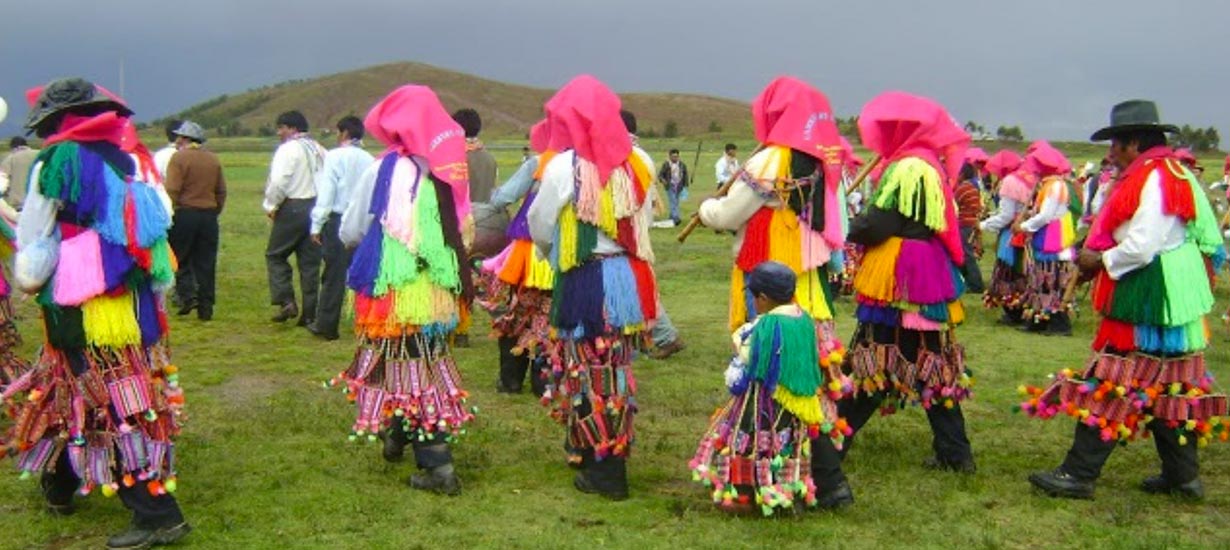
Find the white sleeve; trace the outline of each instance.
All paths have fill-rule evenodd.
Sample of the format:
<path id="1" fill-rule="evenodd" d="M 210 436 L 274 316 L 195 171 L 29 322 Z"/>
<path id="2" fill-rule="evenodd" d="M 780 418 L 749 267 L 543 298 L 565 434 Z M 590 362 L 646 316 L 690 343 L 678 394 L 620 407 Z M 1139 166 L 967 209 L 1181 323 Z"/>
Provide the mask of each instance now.
<path id="1" fill-rule="evenodd" d="M 318 172 L 315 177 L 315 185 L 317 196 L 311 214 L 311 220 L 310 235 L 319 235 L 332 212 L 334 198 L 341 176 L 341 163 L 338 158 L 342 155 L 330 151 L 325 158 L 323 169 Z"/>
<path id="2" fill-rule="evenodd" d="M 1175 217 L 1165 215 L 1162 210 L 1162 201 L 1158 174 L 1155 170 L 1148 177 L 1142 190 L 1138 208 L 1129 221 L 1126 233 L 1117 245 L 1103 253 L 1102 261 L 1111 278 L 1117 280 L 1125 274 L 1149 264 L 1162 250 L 1165 244 L 1166 237 L 1177 221 Z"/>
<path id="3" fill-rule="evenodd" d="M 288 147 L 285 143 L 277 148 L 271 161 L 269 178 L 266 185 L 263 207 L 266 213 L 273 213 L 286 198 L 287 189 L 293 177 L 295 161 L 295 156 L 293 151 L 302 149 L 297 147 Z"/>
<path id="4" fill-rule="evenodd" d="M 709 198 L 702 202 L 699 209 L 699 215 L 703 224 L 711 229 L 728 230 L 737 230 L 742 227 L 759 208 L 765 204 L 765 200 L 745 181 L 740 180 L 735 182 L 726 196 L 717 198 Z"/>
<path id="5" fill-rule="evenodd" d="M 537 247 L 546 256 L 552 249 L 560 211 L 572 200 L 573 188 L 572 154 L 557 155 L 544 169 L 539 191 L 527 214 L 527 219 L 531 235 Z"/>
<path id="6" fill-rule="evenodd" d="M 996 232 L 1008 227 L 1011 225 L 1018 211 L 1022 207 L 1021 203 L 1006 197 L 1001 197 L 998 210 L 994 215 L 980 223 L 980 229 L 985 232 Z"/>
<path id="7" fill-rule="evenodd" d="M 725 156 L 722 156 L 715 164 L 715 177 L 718 185 L 724 184 L 728 176 L 725 174 L 726 162 Z"/>
<path id="8" fill-rule="evenodd" d="M 353 247 L 358 245 L 364 237 L 373 220 L 374 216 L 369 212 L 376 181 L 382 161 L 378 160 L 369 164 L 355 183 L 348 206 L 342 217 L 339 232 L 339 238 L 346 247 Z"/>
<path id="9" fill-rule="evenodd" d="M 1066 210 L 1068 205 L 1061 201 L 1062 187 L 1062 183 L 1052 184 L 1044 200 L 1038 213 L 1026 220 L 1021 224 L 1023 230 L 1031 233 L 1040 230 L 1050 223 L 1061 218 Z"/>

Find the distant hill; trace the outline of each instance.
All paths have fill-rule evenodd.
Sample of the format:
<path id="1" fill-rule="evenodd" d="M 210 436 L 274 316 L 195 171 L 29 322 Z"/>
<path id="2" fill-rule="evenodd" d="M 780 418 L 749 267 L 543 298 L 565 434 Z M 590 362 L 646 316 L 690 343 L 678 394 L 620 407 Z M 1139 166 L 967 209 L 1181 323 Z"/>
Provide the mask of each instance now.
<path id="1" fill-rule="evenodd" d="M 483 137 L 523 137 L 532 124 L 541 118 L 543 104 L 554 91 L 491 80 L 420 63 L 404 62 L 376 66 L 310 79 L 289 81 L 239 93 L 219 96 L 188 108 L 178 114 L 150 123 L 157 128 L 170 118 L 187 118 L 199 122 L 216 136 L 272 135 L 276 115 L 294 108 L 304 113 L 313 129 L 331 127 L 337 119 L 348 114 L 364 116 L 371 106 L 395 87 L 408 83 L 424 84 L 433 88 L 450 111 L 465 107 L 477 109 L 484 121 Z M 726 135 L 748 135 L 751 131 L 750 108 L 747 103 L 709 96 L 667 93 L 621 93 L 625 108 L 637 114 L 641 134 L 649 137 L 666 134 L 668 122 L 673 121 L 679 136 Z"/>

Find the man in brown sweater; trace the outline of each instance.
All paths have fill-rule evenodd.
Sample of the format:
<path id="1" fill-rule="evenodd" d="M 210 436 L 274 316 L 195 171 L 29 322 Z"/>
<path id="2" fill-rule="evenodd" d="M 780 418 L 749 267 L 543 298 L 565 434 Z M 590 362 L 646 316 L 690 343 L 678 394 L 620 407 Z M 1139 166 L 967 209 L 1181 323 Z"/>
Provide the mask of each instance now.
<path id="1" fill-rule="evenodd" d="M 181 269 L 190 269 L 195 279 L 195 289 L 187 284 L 177 285 L 176 292 L 180 300 L 179 315 L 186 315 L 195 308 L 200 320 L 207 321 L 212 318 L 215 295 L 215 277 L 219 235 L 218 218 L 224 206 L 226 197 L 226 184 L 220 163 L 216 155 L 202 147 L 206 139 L 202 128 L 194 122 L 184 121 L 174 132 L 178 149 L 168 164 L 165 187 L 174 207 L 173 225 L 170 230 L 168 240 L 179 261 Z"/>

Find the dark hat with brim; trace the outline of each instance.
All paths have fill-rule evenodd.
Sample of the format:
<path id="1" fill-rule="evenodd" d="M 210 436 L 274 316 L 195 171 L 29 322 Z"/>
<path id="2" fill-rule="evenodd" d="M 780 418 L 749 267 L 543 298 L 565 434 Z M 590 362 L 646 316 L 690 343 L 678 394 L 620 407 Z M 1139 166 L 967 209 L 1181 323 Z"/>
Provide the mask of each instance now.
<path id="1" fill-rule="evenodd" d="M 1178 133 L 1179 129 L 1175 125 L 1161 124 L 1156 103 L 1146 100 L 1130 100 L 1117 104 L 1112 108 L 1109 126 L 1101 129 L 1092 134 L 1091 141 L 1103 141 L 1125 133 L 1141 130 L 1154 130 L 1167 133 Z"/>
<path id="2" fill-rule="evenodd" d="M 797 281 L 797 276 L 787 265 L 774 261 L 766 261 L 756 265 L 746 278 L 746 285 L 753 295 L 764 295 L 778 302 L 790 302 L 794 297 Z"/>
<path id="3" fill-rule="evenodd" d="M 134 113 L 120 98 L 87 80 L 80 78 L 65 78 L 52 81 L 40 89 L 31 90 L 27 96 L 35 95 L 30 104 L 30 112 L 24 125 L 26 129 L 33 131 L 45 121 L 57 113 L 86 106 L 101 106 L 112 109 L 122 116 L 129 116 Z"/>

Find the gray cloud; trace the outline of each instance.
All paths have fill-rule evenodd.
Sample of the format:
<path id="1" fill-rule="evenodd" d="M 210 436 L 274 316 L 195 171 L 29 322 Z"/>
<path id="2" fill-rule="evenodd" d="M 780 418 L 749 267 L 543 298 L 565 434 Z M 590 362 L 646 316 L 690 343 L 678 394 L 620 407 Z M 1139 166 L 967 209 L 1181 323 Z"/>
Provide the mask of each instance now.
<path id="1" fill-rule="evenodd" d="M 27 4 L 0 22 L 0 95 L 10 102 L 10 115 L 0 132 L 12 134 L 25 114 L 21 91 L 56 76 L 81 75 L 118 89 L 120 59 L 125 65 L 125 95 L 144 121 L 219 94 L 397 60 L 420 61 L 496 79 L 544 87 L 558 86 L 577 73 L 590 72 L 620 91 L 685 91 L 749 100 L 773 76 L 792 73 L 823 89 L 841 115 L 855 114 L 874 94 L 896 88 L 935 97 L 960 120 L 974 120 L 988 126 L 1020 124 L 1029 136 L 1081 140 L 1104 122 L 1112 102 L 1140 96 L 1158 101 L 1168 122 L 1218 127 L 1224 134 L 1230 124 L 1230 104 L 1222 100 L 1230 77 L 1222 67 L 1230 44 L 1219 25 L 1230 18 L 1230 4 L 1216 0 L 1192 0 L 1161 5 L 1143 0 L 1036 1 L 1027 3 L 987 0 L 830 2 L 810 0 L 765 0 L 755 3 L 734 0 L 502 1 L 357 0 L 350 2 L 303 0 L 292 3 L 229 0 L 195 3 L 126 0 L 103 12 L 81 9 L 80 2 L 60 0 Z"/>

